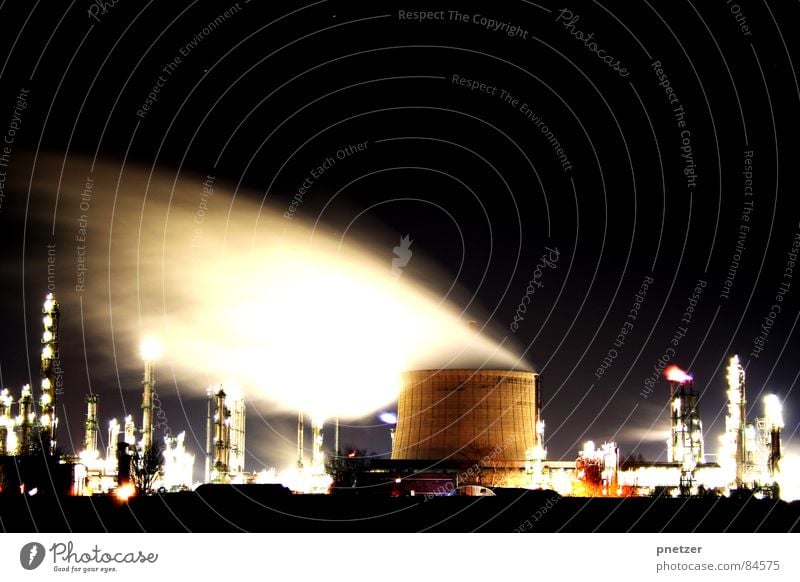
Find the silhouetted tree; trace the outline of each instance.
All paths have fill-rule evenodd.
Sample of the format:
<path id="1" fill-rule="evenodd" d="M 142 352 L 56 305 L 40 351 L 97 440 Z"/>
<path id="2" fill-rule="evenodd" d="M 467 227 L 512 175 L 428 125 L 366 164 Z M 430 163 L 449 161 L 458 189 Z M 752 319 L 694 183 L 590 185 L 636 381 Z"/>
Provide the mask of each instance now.
<path id="1" fill-rule="evenodd" d="M 131 479 L 139 494 L 146 494 L 152 491 L 155 482 L 162 474 L 164 462 L 163 451 L 163 446 L 157 442 L 143 450 L 136 448 L 131 457 Z"/>

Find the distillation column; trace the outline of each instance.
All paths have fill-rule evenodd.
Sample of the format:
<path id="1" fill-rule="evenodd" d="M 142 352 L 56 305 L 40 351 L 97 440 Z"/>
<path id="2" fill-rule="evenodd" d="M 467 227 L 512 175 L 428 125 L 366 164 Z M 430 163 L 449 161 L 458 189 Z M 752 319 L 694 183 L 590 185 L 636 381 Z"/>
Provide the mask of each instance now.
<path id="1" fill-rule="evenodd" d="M 19 424 L 18 449 L 17 454 L 21 455 L 28 454 L 32 449 L 33 444 L 32 433 L 33 423 L 35 419 L 35 414 L 33 411 L 33 401 L 29 384 L 22 387 L 20 400 L 18 402 L 20 419 Z"/>
<path id="2" fill-rule="evenodd" d="M 13 422 L 11 416 L 11 412 L 13 399 L 7 389 L 0 390 L 0 456 L 5 456 L 12 452 L 9 442 L 9 429 L 13 428 Z"/>
<path id="3" fill-rule="evenodd" d="M 94 394 L 88 394 L 85 399 L 87 406 L 87 415 L 85 425 L 84 450 L 93 456 L 97 451 L 99 427 L 97 415 L 98 396 Z"/>
<path id="4" fill-rule="evenodd" d="M 216 481 L 223 481 L 227 477 L 228 469 L 229 433 L 229 413 L 225 405 L 225 400 L 226 394 L 221 387 L 216 393 L 215 397 L 216 401 L 216 413 L 214 419 L 215 437 L 214 470 L 216 474 Z"/>
<path id="5" fill-rule="evenodd" d="M 43 346 L 41 356 L 41 384 L 40 415 L 39 422 L 41 427 L 40 434 L 43 448 L 50 454 L 54 453 L 56 446 L 56 431 L 58 422 L 57 413 L 57 372 L 59 357 L 59 343 L 58 334 L 60 307 L 53 293 L 47 293 L 42 310 L 44 328 L 41 341 Z"/>

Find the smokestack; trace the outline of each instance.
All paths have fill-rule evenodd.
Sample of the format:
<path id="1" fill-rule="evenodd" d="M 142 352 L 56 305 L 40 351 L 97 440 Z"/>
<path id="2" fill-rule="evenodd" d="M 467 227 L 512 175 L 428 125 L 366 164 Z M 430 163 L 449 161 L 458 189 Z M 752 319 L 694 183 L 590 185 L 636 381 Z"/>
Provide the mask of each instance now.
<path id="1" fill-rule="evenodd" d="M 143 392 L 141 408 L 142 408 L 142 445 L 145 450 L 152 445 L 153 431 L 153 398 L 154 376 L 154 363 L 151 361 L 144 361 L 145 368 L 143 382 Z"/>
<path id="2" fill-rule="evenodd" d="M 153 399 L 155 387 L 154 367 L 155 361 L 160 354 L 161 350 L 160 342 L 153 338 L 148 338 L 143 340 L 140 347 L 141 351 L 141 355 L 144 361 L 143 391 L 142 402 L 142 445 L 144 451 L 153 445 Z"/>
<path id="3" fill-rule="evenodd" d="M 334 453 L 334 457 L 337 458 L 340 456 L 340 444 L 339 439 L 340 423 L 338 415 L 335 420 L 335 432 Z"/>
<path id="4" fill-rule="evenodd" d="M 299 410 L 298 415 L 297 442 L 297 465 L 298 469 L 303 469 L 303 447 L 304 425 L 303 412 Z"/>

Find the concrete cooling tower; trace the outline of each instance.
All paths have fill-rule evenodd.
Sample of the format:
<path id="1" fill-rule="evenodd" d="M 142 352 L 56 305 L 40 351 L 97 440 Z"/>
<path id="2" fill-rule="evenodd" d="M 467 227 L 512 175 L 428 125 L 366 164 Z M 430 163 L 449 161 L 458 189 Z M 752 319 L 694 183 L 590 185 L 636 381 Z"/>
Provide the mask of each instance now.
<path id="1" fill-rule="evenodd" d="M 523 463 L 537 445 L 537 424 L 540 420 L 540 400 L 538 374 L 526 371 L 456 369 L 407 371 L 403 374 L 398 405 L 398 420 L 392 450 L 392 460 L 435 460 L 474 461 L 491 457 L 493 461 L 509 465 Z"/>

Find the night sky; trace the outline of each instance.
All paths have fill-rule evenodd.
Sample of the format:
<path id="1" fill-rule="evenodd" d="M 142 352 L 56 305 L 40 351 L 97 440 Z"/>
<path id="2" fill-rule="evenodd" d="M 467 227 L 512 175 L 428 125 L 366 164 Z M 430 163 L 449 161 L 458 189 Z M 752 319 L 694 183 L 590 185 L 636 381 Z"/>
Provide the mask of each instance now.
<path id="1" fill-rule="evenodd" d="M 487 334 L 511 348 L 541 374 L 548 457 L 573 459 L 584 440 L 617 440 L 622 452 L 665 461 L 668 387 L 658 370 L 675 363 L 695 376 L 709 453 L 715 453 L 724 422 L 725 366 L 735 352 L 746 367 L 749 416 L 762 415 L 761 395 L 772 391 L 785 401 L 784 446 L 798 450 L 800 403 L 797 390 L 800 304 L 800 214 L 796 160 L 800 91 L 793 63 L 799 57 L 792 25 L 800 16 L 797 3 L 668 1 L 412 3 L 402 2 L 108 2 L 0 2 L 0 262 L 1 384 L 17 395 L 25 382 L 37 387 L 41 304 L 47 288 L 47 245 L 56 244 L 55 290 L 64 311 L 61 352 L 65 388 L 60 439 L 67 451 L 80 448 L 85 393 L 99 393 L 101 426 L 127 409 L 140 423 L 140 363 L 135 344 L 116 336 L 109 318 L 83 325 L 76 236 L 85 172 L 69 170 L 89 163 L 154 172 L 194 184 L 199 197 L 206 176 L 279 214 L 293 208 L 293 220 L 319 225 L 391 262 L 401 237 L 409 234 L 413 253 L 401 275 L 479 316 Z M 252 404 L 248 418 L 248 469 L 285 462 L 294 444 L 294 417 Z M 173 431 L 190 430 L 189 444 L 200 460 L 205 428 L 202 369 L 195 385 L 184 385 L 159 368 L 159 395 Z M 343 429 L 342 442 L 382 454 L 390 449 L 388 432 L 372 415 Z M 94 251 L 104 257 L 108 226 L 98 213 L 86 226 Z M 118 220 L 138 221 L 143 200 L 118 200 Z M 57 182 L 63 164 L 65 196 L 29 185 L 42 178 Z M 86 292 L 101 292 L 117 274 L 111 265 L 108 279 L 88 273 Z M 294 208 L 291 202 L 313 170 L 318 175 Z M 320 288 L 320 301 L 305 309 L 333 309 Z"/>

